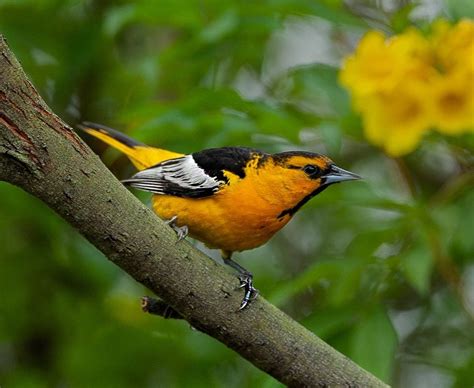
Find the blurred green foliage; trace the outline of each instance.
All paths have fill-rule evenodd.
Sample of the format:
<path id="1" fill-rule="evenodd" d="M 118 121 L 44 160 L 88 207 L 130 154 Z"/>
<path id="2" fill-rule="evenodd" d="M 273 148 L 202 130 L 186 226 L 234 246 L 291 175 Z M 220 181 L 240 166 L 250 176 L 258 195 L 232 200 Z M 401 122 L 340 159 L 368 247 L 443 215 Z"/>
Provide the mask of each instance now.
<path id="1" fill-rule="evenodd" d="M 84 119 L 120 128 L 141 141 L 187 153 L 211 146 L 244 145 L 272 151 L 303 149 L 329 154 L 340 165 L 364 176 L 365 181 L 332 187 L 306 205 L 293 221 L 266 246 L 236 256 L 241 263 L 255 273 L 256 283 L 262 294 L 366 369 L 397 387 L 465 387 L 474 385 L 474 243 L 473 138 L 428 137 L 419 151 L 403 159 L 392 159 L 365 143 L 359 118 L 352 112 L 348 94 L 336 83 L 340 59 L 352 50 L 358 38 L 371 27 L 394 33 L 414 23 L 423 28 L 435 15 L 454 19 L 474 15 L 471 1 L 457 1 L 412 3 L 408 1 L 343 0 L 189 1 L 0 0 L 0 30 L 51 108 L 72 125 Z M 0 386 L 5 387 L 253 386 L 272 387 L 280 385 L 216 341 L 196 331 L 184 322 L 167 321 L 141 313 L 138 298 L 147 291 L 103 258 L 94 248 L 42 203 L 14 187 L 0 181 Z M 126 159 L 91 139 L 87 139 L 119 178 L 132 172 Z"/>

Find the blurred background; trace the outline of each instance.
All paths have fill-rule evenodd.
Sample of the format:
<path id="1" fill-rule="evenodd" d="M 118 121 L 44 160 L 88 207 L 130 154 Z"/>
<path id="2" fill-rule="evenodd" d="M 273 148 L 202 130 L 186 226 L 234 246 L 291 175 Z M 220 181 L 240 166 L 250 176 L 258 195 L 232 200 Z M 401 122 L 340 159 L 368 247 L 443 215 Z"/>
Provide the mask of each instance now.
<path id="1" fill-rule="evenodd" d="M 471 129 L 451 135 L 427 130 L 411 151 L 395 157 L 367 137 L 364 114 L 341 84 L 340 68 L 365 33 L 374 29 L 390 36 L 403 33 L 410 26 L 429 36 L 434 21 L 442 17 L 449 25 L 474 17 L 474 3 L 469 0 L 269 0 L 254 2 L 231 0 L 138 0 L 0 0 L 0 30 L 40 93 L 56 113 L 72 126 L 85 119 L 117 128 L 146 143 L 186 153 L 214 146 L 244 145 L 272 152 L 299 149 L 327 154 L 342 167 L 363 175 L 364 181 L 333 186 L 308 203 L 287 227 L 263 247 L 236 255 L 242 265 L 252 271 L 261 294 L 354 361 L 394 387 L 472 387 L 474 383 L 474 137 Z M 138 299 L 149 292 L 117 268 L 44 204 L 13 186 L 0 181 L 0 387 L 244 387 L 276 387 L 281 385 L 215 340 L 190 328 L 187 323 L 142 314 Z M 134 172 L 127 159 L 90 138 L 86 140 L 119 179 Z M 136 193 L 147 204 L 150 196 Z M 423 94 L 423 100 L 430 101 L 431 94 Z"/>

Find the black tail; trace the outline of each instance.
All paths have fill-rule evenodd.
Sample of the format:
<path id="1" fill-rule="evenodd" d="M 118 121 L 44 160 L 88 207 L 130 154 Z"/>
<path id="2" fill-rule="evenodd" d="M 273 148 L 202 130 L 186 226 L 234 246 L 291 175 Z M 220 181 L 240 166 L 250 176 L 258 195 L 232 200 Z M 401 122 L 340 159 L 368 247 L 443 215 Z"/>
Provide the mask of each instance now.
<path id="1" fill-rule="evenodd" d="M 94 131 L 96 131 L 106 135 L 112 138 L 129 147 L 141 146 L 145 146 L 144 144 L 135 140 L 116 130 L 106 126 L 95 123 L 84 121 L 83 123 L 78 125 L 77 127 L 82 130 L 94 136 Z"/>

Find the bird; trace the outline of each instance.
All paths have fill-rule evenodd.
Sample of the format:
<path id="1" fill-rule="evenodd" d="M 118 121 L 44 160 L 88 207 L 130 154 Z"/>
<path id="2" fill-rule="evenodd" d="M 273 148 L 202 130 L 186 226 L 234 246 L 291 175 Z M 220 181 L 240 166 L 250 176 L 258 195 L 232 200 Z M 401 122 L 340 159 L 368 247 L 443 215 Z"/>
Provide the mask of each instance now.
<path id="1" fill-rule="evenodd" d="M 121 181 L 126 185 L 152 193 L 152 207 L 154 212 L 177 232 L 179 241 L 188 235 L 202 242 L 210 248 L 220 249 L 223 262 L 238 272 L 241 286 L 245 291 L 239 310 L 245 309 L 258 294 L 258 290 L 253 286 L 253 274 L 232 259 L 232 253 L 255 248 L 262 245 L 289 222 L 304 204 L 331 185 L 340 182 L 361 179 L 359 175 L 339 167 L 327 156 L 306 151 L 289 151 L 270 154 L 253 148 L 234 146 L 207 149 L 187 154 L 149 146 L 133 139 L 121 132 L 103 125 L 85 121 L 77 127 L 124 153 L 139 171 L 129 178 Z"/>

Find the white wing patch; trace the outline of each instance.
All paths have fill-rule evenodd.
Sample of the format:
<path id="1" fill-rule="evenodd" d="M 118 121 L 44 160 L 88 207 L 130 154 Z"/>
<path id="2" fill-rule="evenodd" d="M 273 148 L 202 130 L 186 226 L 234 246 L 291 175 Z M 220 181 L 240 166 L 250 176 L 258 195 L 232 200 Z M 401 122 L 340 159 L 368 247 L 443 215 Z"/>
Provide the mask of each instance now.
<path id="1" fill-rule="evenodd" d="M 129 179 L 122 181 L 123 183 L 131 185 L 133 187 L 158 194 L 166 194 L 187 197 L 202 197 L 211 195 L 218 190 L 220 185 L 226 183 L 215 178 L 209 175 L 196 163 L 192 155 L 186 155 L 186 156 L 165 161 L 153 167 L 140 171 Z"/>

